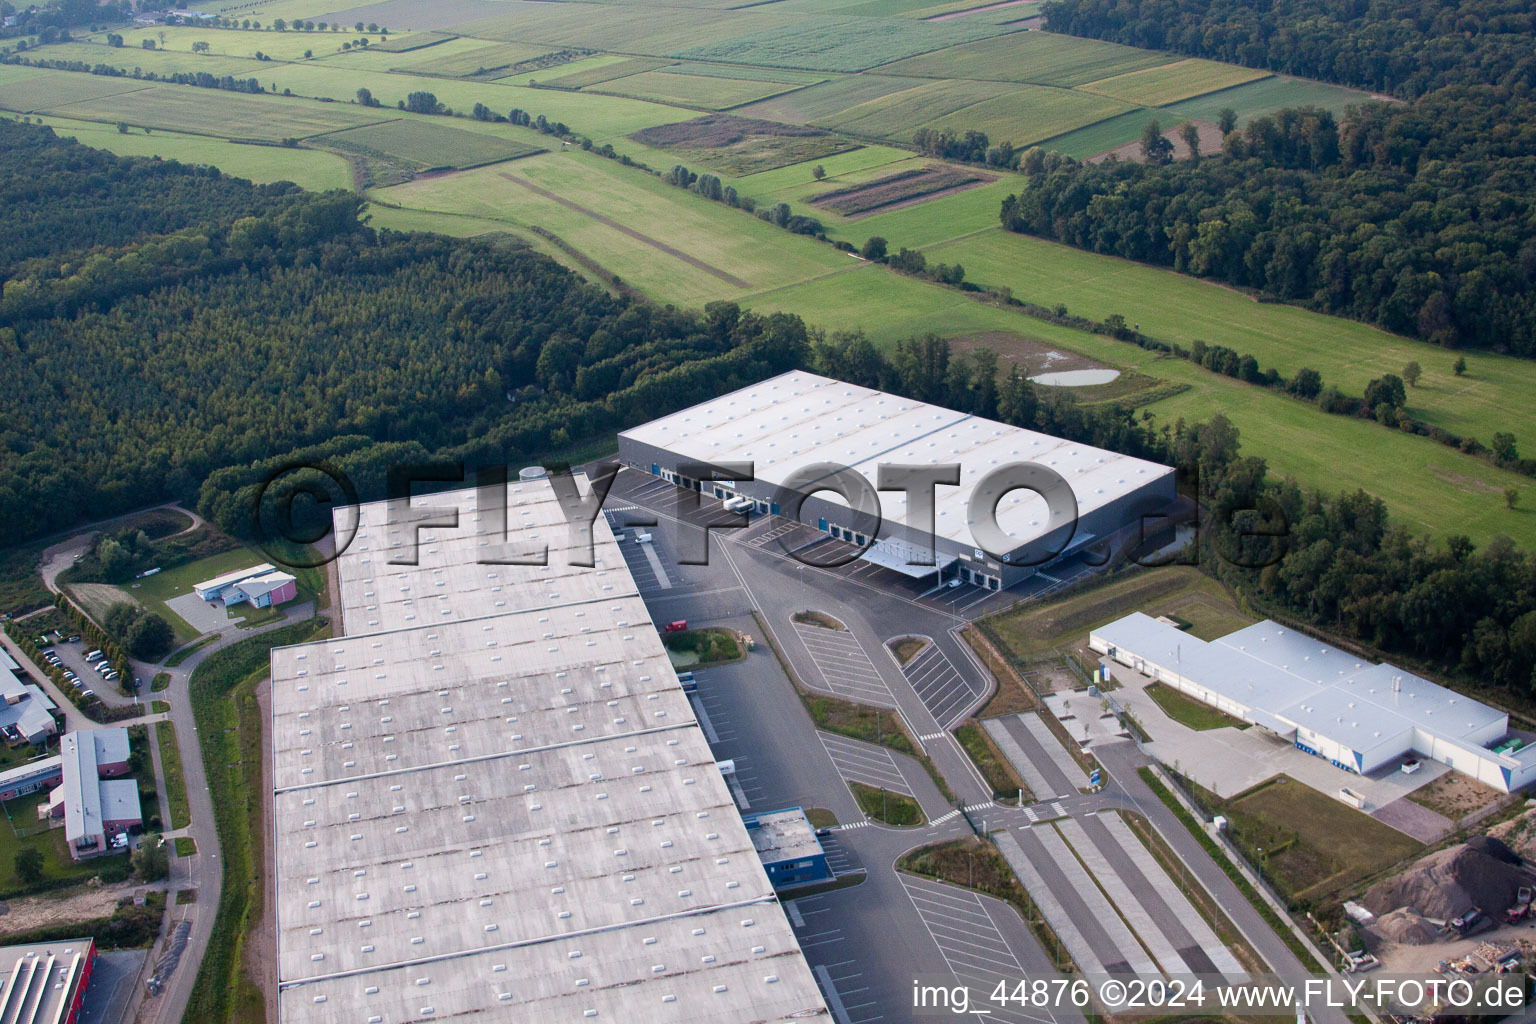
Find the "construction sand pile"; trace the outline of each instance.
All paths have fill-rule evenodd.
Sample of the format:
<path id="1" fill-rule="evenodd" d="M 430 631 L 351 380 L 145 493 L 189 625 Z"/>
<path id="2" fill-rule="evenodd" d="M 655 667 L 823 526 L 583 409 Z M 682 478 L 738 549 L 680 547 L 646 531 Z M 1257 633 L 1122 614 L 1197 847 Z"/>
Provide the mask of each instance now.
<path id="1" fill-rule="evenodd" d="M 1500 853 L 1508 856 L 1508 849 L 1493 839 L 1492 844 L 1479 844 L 1480 848 L 1458 845 L 1426 856 L 1395 877 L 1376 884 L 1367 891 L 1360 902 L 1377 915 L 1386 915 L 1399 908 L 1410 907 L 1425 917 L 1443 921 L 1455 917 L 1475 906 L 1492 915 L 1500 914 L 1513 903 L 1519 886 L 1526 883 L 1526 877 Z"/>
<path id="2" fill-rule="evenodd" d="M 1379 917 L 1372 925 L 1373 930 L 1385 940 L 1398 944 L 1415 946 L 1431 944 L 1437 940 L 1437 928 L 1414 910 L 1406 907 Z"/>

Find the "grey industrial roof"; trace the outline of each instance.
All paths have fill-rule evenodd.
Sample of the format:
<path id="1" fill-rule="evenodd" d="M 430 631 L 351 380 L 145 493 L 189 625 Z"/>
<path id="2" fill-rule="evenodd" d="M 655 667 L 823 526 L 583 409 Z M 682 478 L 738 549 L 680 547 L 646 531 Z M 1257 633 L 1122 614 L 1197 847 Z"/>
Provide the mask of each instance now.
<path id="1" fill-rule="evenodd" d="M 88 954 L 93 942 L 89 937 L 0 948 L 0 1020 L 7 1024 L 62 1024 L 74 1008 L 74 997 L 81 984 Z"/>
<path id="2" fill-rule="evenodd" d="M 417 505 L 455 505 L 465 511 L 458 528 L 425 530 L 418 566 L 385 566 L 384 559 L 406 536 L 383 502 L 361 507 L 358 535 L 339 566 L 346 636 L 273 651 L 272 719 L 280 1009 L 284 1024 L 389 1023 L 485 1012 L 493 1019 L 746 1022 L 827 1011 L 605 520 L 595 523 L 598 568 L 565 565 L 569 534 L 547 479 L 510 485 L 509 540 L 551 544 L 549 568 L 475 564 L 491 540 L 475 516 L 473 490 L 418 498 Z"/>
<path id="3" fill-rule="evenodd" d="M 62 772 L 62 761 L 61 756 L 55 755 L 21 764 L 0 773 L 0 791 L 34 777 L 45 776 Z"/>
<path id="4" fill-rule="evenodd" d="M 133 778 L 119 778 L 99 781 L 101 812 L 103 821 L 135 821 L 142 820 L 142 815 L 137 783 Z"/>
<path id="5" fill-rule="evenodd" d="M 767 864 L 819 854 L 823 852 L 821 845 L 803 810 L 795 808 L 756 815 L 757 827 L 749 830 L 754 847 L 763 863 Z"/>
<path id="6" fill-rule="evenodd" d="M 60 750 L 63 766 L 61 783 L 65 812 L 66 836 L 71 843 L 103 832 L 101 797 L 94 742 L 87 731 L 68 733 L 61 737 Z"/>
<path id="7" fill-rule="evenodd" d="M 108 727 L 89 730 L 89 734 L 94 744 L 94 754 L 97 766 L 128 762 L 130 755 L 130 741 L 126 727 Z"/>
<path id="8" fill-rule="evenodd" d="M 254 578 L 240 581 L 238 589 L 253 599 L 261 595 L 272 591 L 297 579 L 293 575 L 279 571 L 273 571 Z"/>
<path id="9" fill-rule="evenodd" d="M 1070 483 L 1081 516 L 1174 472 L 1170 467 L 800 371 L 793 371 L 626 431 L 619 435 L 698 462 L 754 462 L 756 479 L 778 485 L 803 466 L 829 462 L 856 468 L 875 485 L 877 464 L 959 463 L 961 485 L 936 489 L 936 533 L 967 548 L 974 544 L 967 508 L 975 488 L 987 474 L 1007 464 L 1028 461 L 1049 466 Z M 1014 490 L 997 505 L 999 522 L 1021 545 L 1063 524 L 1049 522 L 1044 500 L 1032 491 Z M 880 491 L 883 518 L 889 522 L 906 523 L 906 497 L 901 491 Z M 821 496 L 836 503 L 838 497 L 826 491 Z"/>
<path id="10" fill-rule="evenodd" d="M 1263 621 L 1208 643 L 1175 627 L 1138 612 L 1092 631 L 1093 635 L 1183 676 L 1217 694 L 1280 717 L 1364 753 L 1393 742 L 1415 726 L 1432 735 L 1481 750 L 1477 737 L 1508 725 L 1505 713 L 1387 663 L 1375 664 L 1272 621 Z"/>
<path id="11" fill-rule="evenodd" d="M 57 725 L 50 712 L 57 706 L 40 688 L 32 684 L 23 684 L 21 698 L 15 702 L 0 702 L 0 728 L 14 727 L 26 738 L 51 734 L 57 730 Z"/>
<path id="12" fill-rule="evenodd" d="M 600 529 L 595 538 L 594 568 L 570 564 L 581 551 L 585 533 L 574 536 L 548 479 L 510 482 L 507 489 L 506 534 L 500 533 L 497 513 L 479 510 L 474 488 L 415 498 L 412 512 L 395 519 L 396 509 L 385 501 L 337 510 L 337 536 L 353 538 L 337 562 L 346 633 L 376 632 L 638 594 L 610 531 Z M 419 522 L 435 517 L 425 509 L 451 506 L 458 511 L 458 527 L 420 527 Z M 547 549 L 547 565 L 498 564 L 485 560 Z M 416 565 L 397 564 L 405 558 L 415 558 Z"/>
<path id="13" fill-rule="evenodd" d="M 260 576 L 274 571 L 276 567 L 269 563 L 264 562 L 246 568 L 225 573 L 211 579 L 194 584 L 194 590 L 200 594 L 210 590 L 216 590 L 234 583 Z"/>

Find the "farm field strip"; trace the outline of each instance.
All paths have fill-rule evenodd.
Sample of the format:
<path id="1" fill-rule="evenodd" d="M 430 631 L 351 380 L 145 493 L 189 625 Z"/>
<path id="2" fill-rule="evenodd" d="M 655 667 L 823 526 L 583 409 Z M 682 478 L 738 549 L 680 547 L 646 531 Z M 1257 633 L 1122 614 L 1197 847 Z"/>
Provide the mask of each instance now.
<path id="1" fill-rule="evenodd" d="M 319 144 L 367 156 L 376 156 L 413 166 L 419 170 L 446 168 L 464 169 L 517 158 L 540 152 L 541 148 L 490 134 L 470 132 L 439 124 L 424 118 L 416 120 L 401 119 L 327 134 L 314 140 Z"/>
<path id="2" fill-rule="evenodd" d="M 1269 77 L 1269 72 L 1206 60 L 1190 59 L 1122 74 L 1079 86 L 1080 90 L 1144 106 L 1160 106 Z"/>
<path id="3" fill-rule="evenodd" d="M 1130 71 L 1171 63 L 1178 59 L 1175 55 L 1071 36 L 1032 31 L 996 36 L 924 54 L 884 66 L 881 70 L 890 74 L 943 79 L 963 78 L 1072 87 Z"/>
<path id="4" fill-rule="evenodd" d="M 390 119 L 390 113 L 371 113 L 362 108 L 327 108 L 321 105 L 267 96 L 257 96 L 185 87 L 160 85 L 82 102 L 63 103 L 51 108 L 49 112 L 76 119 L 124 121 L 130 125 L 164 127 L 183 132 L 229 138 L 247 138 L 276 142 L 288 138 L 299 138 Z"/>
<path id="5" fill-rule="evenodd" d="M 506 43 L 495 43 L 476 47 L 459 53 L 444 53 L 433 58 L 404 65 L 402 69 L 414 74 L 462 77 L 509 68 L 516 64 L 546 56 L 552 52 L 548 48 Z"/>
<path id="6" fill-rule="evenodd" d="M 631 97 L 706 109 L 727 109 L 799 88 L 791 84 L 740 80 L 671 73 L 664 69 L 641 72 L 587 87 L 586 91 L 610 92 Z"/>
<path id="7" fill-rule="evenodd" d="M 1025 146 L 1112 118 L 1126 111 L 1128 106 L 1121 101 L 1080 92 L 1045 86 L 1025 85 L 1017 91 L 980 101 L 929 122 L 927 127 L 959 133 L 970 130 L 982 131 L 992 139 L 1009 141 L 1018 146 Z"/>
<path id="8" fill-rule="evenodd" d="M 538 79 L 539 72 L 532 72 L 499 81 L 525 84 L 531 79 L 562 88 L 581 88 L 668 66 L 672 62 L 665 58 L 640 57 L 636 58 L 619 55 L 603 55 L 582 59 L 560 68 L 545 70 L 544 74 L 554 71 L 560 77 Z"/>
<path id="9" fill-rule="evenodd" d="M 217 166 L 226 173 L 262 183 L 292 181 L 304 188 L 318 191 L 351 188 L 352 177 L 344 157 L 318 150 L 254 145 L 234 145 L 222 139 L 158 130 L 148 136 L 139 130 L 121 134 L 112 124 L 63 118 L 47 115 L 42 119 L 60 135 L 75 138 L 83 144 L 127 156 L 157 156 L 182 162 Z"/>

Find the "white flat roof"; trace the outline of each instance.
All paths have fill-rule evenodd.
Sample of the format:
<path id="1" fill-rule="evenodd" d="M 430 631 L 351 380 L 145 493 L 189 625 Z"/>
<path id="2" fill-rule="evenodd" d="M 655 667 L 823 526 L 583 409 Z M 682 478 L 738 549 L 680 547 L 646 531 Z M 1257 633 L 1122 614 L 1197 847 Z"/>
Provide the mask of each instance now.
<path id="1" fill-rule="evenodd" d="M 88 731 L 67 733 L 60 739 L 60 754 L 62 761 L 61 787 L 65 810 L 66 837 L 72 842 L 103 832 L 101 797 L 94 743 Z"/>
<path id="2" fill-rule="evenodd" d="M 1004 465 L 1027 461 L 1049 466 L 1070 483 L 1082 516 L 1174 472 L 1167 466 L 800 371 L 793 371 L 626 431 L 619 435 L 697 462 L 754 462 L 756 480 L 778 485 L 803 466 L 830 462 L 856 468 L 875 486 L 878 464 L 960 464 L 960 486 L 936 488 L 936 531 L 939 536 L 967 547 L 974 546 L 967 506 L 981 478 Z M 1014 490 L 998 503 L 998 520 L 1022 545 L 1062 524 L 1049 523 L 1045 501 L 1032 491 Z M 880 491 L 883 518 L 890 522 L 906 524 L 906 497 L 901 491 Z M 822 498 L 841 503 L 833 492 L 822 492 Z"/>
<path id="3" fill-rule="evenodd" d="M 272 572 L 276 569 L 271 563 L 260 563 L 244 569 L 232 571 L 194 585 L 194 590 L 199 593 L 212 589 L 217 589 L 244 580 Z"/>
<path id="4" fill-rule="evenodd" d="M 414 503 L 463 509 L 458 530 L 424 530 L 418 566 L 384 566 L 407 536 L 382 502 L 361 507 L 359 535 L 339 565 L 346 636 L 273 651 L 272 729 L 280 1013 L 284 1024 L 415 1020 L 485 1012 L 490 1019 L 585 1020 L 588 1009 L 617 1021 L 747 1022 L 826 1012 L 815 982 L 604 518 L 595 521 L 598 568 L 564 565 L 570 536 L 548 480 L 509 485 L 511 542 L 549 542 L 550 567 L 475 564 L 491 540 L 475 517 L 473 489 L 419 498 Z"/>
<path id="5" fill-rule="evenodd" d="M 137 783 L 133 778 L 104 779 L 99 783 L 101 794 L 100 798 L 103 821 L 139 821 L 142 817 Z"/>
<path id="6" fill-rule="evenodd" d="M 1507 714 L 1387 663 L 1375 664 L 1272 621 L 1263 621 L 1208 643 L 1173 626 L 1137 612 L 1090 632 L 1125 652 L 1179 674 L 1211 692 L 1304 727 L 1363 754 L 1401 740 L 1412 728 L 1480 750 L 1484 745 L 1476 739 L 1507 727 Z"/>

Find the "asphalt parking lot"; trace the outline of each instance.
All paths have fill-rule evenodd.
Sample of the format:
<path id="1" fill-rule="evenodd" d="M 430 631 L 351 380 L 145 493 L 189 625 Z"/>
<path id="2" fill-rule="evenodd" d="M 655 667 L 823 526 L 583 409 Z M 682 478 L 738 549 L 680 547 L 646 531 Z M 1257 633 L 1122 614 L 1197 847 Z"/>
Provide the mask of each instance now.
<path id="1" fill-rule="evenodd" d="M 982 695 L 979 678 L 974 684 L 963 675 L 938 645 L 931 643 L 903 666 L 902 670 L 919 698 L 930 711 L 941 728 L 947 729 L 965 717 L 966 710 Z"/>
<path id="2" fill-rule="evenodd" d="M 824 685 L 820 687 L 835 695 L 860 703 L 891 707 L 897 706 L 895 698 L 871 660 L 857 636 L 852 631 L 831 629 L 794 621 L 794 629 L 813 658 Z"/>

